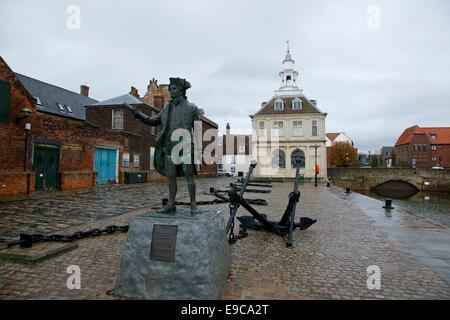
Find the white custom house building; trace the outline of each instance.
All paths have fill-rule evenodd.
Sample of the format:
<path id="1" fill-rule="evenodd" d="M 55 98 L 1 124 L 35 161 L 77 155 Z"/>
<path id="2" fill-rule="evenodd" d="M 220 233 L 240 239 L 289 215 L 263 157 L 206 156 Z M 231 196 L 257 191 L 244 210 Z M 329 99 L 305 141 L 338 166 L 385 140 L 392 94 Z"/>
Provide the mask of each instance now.
<path id="1" fill-rule="evenodd" d="M 319 179 L 326 179 L 326 152 L 325 119 L 327 114 L 319 110 L 315 100 L 310 100 L 304 96 L 302 90 L 298 88 L 298 73 L 294 68 L 295 62 L 292 58 L 288 47 L 286 56 L 283 62 L 284 69 L 279 74 L 281 81 L 281 87 L 274 92 L 274 96 L 267 102 L 262 103 L 260 109 L 254 114 L 250 116 L 252 123 L 252 158 L 259 163 L 254 172 L 254 177 L 294 178 L 296 170 L 294 164 L 296 160 L 300 161 L 300 172 L 306 179 L 313 179 L 315 175 L 316 162 L 320 167 Z"/>

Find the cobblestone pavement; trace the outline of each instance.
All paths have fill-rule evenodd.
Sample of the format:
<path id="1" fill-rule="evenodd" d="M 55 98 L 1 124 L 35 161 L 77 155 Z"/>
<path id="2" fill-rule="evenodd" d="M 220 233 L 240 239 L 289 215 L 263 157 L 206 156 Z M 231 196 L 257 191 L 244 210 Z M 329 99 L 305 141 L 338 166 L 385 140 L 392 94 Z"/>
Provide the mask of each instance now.
<path id="1" fill-rule="evenodd" d="M 316 188 L 308 183 L 301 187 L 302 195 L 297 212 L 298 216 L 308 216 L 319 221 L 306 231 L 295 230 L 293 248 L 285 248 L 285 238 L 261 231 L 249 231 L 249 235 L 232 246 L 232 267 L 222 299 L 450 299 L 450 288 L 436 273 L 420 262 L 395 240 L 378 228 L 375 222 L 353 203 L 346 200 L 322 185 Z M 13 237 L 24 228 L 28 231 L 72 231 L 115 224 L 126 224 L 134 217 L 154 207 L 160 207 L 161 196 L 166 194 L 166 186 L 154 184 L 117 186 L 79 191 L 36 195 L 25 201 L 0 203 L 0 235 L 6 239 Z M 118 299 L 112 293 L 125 234 L 117 233 L 96 238 L 79 240 L 77 249 L 34 265 L 27 265 L 9 262 L 0 262 L 0 299 Z M 267 214 L 269 219 L 278 220 L 286 205 L 293 183 L 275 183 L 271 194 L 248 194 L 253 198 L 266 198 L 270 205 L 255 207 L 260 211 Z M 199 200 L 213 199 L 205 194 L 211 186 L 222 187 L 233 180 L 229 178 L 199 179 Z M 79 265 L 81 270 L 81 290 L 68 290 L 65 284 L 69 275 L 66 270 L 69 265 Z M 367 288 L 367 268 L 372 264 L 381 268 L 381 290 L 371 290 Z M 180 200 L 187 200 L 186 184 L 180 183 Z M 227 204 L 210 206 L 223 212 L 228 216 Z"/>

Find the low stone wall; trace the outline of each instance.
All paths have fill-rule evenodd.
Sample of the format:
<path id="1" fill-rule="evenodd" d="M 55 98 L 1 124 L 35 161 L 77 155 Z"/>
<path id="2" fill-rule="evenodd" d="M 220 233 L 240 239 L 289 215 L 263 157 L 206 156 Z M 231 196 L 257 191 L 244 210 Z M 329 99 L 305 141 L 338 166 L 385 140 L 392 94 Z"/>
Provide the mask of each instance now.
<path id="1" fill-rule="evenodd" d="M 419 169 L 407 168 L 328 168 L 328 173 L 329 177 L 337 186 L 344 187 L 349 187 L 355 190 L 370 190 L 378 185 L 391 180 L 398 180 L 410 183 L 420 190 L 437 191 L 443 191 L 450 192 L 450 169 L 444 169 L 440 170 L 417 168 Z"/>
<path id="2" fill-rule="evenodd" d="M 34 172 L 0 172 L 0 197 L 4 198 L 13 196 L 18 195 L 23 195 L 27 194 L 27 184 L 29 184 L 28 189 L 29 187 L 29 192 L 33 192 L 34 190 L 35 175 Z"/>
<path id="3" fill-rule="evenodd" d="M 66 171 L 60 173 L 60 189 L 63 191 L 91 187 L 95 186 L 95 177 L 93 171 Z"/>

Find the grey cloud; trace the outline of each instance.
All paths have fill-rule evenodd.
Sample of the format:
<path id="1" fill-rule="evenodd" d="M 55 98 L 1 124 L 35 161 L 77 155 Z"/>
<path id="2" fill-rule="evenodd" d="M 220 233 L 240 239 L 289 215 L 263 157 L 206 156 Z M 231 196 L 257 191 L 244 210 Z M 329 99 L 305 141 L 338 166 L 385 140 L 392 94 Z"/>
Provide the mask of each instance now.
<path id="1" fill-rule="evenodd" d="M 361 150 L 374 150 L 393 143 L 403 129 L 415 124 L 426 126 L 449 126 L 450 78 L 450 3 L 444 0 L 420 1 L 355 0 L 279 1 L 198 0 L 194 1 L 109 1 L 103 0 L 23 1 L 0 1 L 0 53 L 15 71 L 76 91 L 81 83 L 87 82 L 94 98 L 105 99 L 126 93 L 132 84 L 144 93 L 149 79 L 154 77 L 166 84 L 170 76 L 187 77 L 193 86 L 189 92 L 189 99 L 205 109 L 207 115 L 222 127 L 229 121 L 234 132 L 250 132 L 250 114 L 254 113 L 263 101 L 267 101 L 279 86 L 278 75 L 285 52 L 285 40 L 291 40 L 291 52 L 300 73 L 300 84 L 306 96 L 317 100 L 321 110 L 328 113 L 326 126 L 328 131 L 346 131 Z M 81 30 L 71 31 L 66 28 L 66 8 L 73 3 L 81 7 Z M 366 7 L 376 4 L 381 10 L 381 30 L 371 30 L 366 27 Z"/>

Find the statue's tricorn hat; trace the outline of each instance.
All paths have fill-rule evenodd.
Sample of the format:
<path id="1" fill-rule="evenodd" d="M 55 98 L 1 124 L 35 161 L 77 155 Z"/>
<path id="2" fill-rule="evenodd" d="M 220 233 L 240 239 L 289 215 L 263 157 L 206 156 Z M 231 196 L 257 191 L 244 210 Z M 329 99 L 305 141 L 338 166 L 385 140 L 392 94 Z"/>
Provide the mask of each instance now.
<path id="1" fill-rule="evenodd" d="M 170 78 L 170 84 L 173 84 L 182 89 L 185 90 L 189 89 L 191 86 L 189 82 L 185 79 L 179 78 Z"/>

